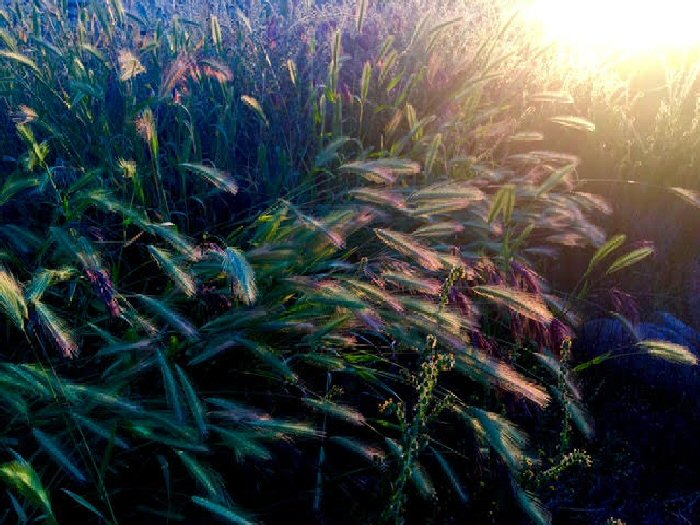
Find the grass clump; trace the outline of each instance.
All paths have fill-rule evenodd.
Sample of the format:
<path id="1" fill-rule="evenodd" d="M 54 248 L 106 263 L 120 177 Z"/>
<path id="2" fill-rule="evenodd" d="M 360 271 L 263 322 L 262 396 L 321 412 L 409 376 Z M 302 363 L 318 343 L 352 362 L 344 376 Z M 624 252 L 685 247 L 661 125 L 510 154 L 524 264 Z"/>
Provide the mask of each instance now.
<path id="1" fill-rule="evenodd" d="M 250 3 L 245 10 L 186 3 L 181 12 L 161 19 L 151 7 L 91 3 L 72 13 L 60 5 L 20 3 L 1 15 L 0 98 L 8 117 L 0 137 L 5 154 L 0 181 L 0 308 L 6 320 L 0 370 L 0 408 L 8 420 L 0 435 L 6 519 L 64 521 L 89 518 L 103 522 L 219 520 L 234 523 L 273 522 L 288 514 L 323 521 L 440 522 L 455 514 L 548 522 L 550 514 L 533 491 L 573 461 L 572 448 L 594 434 L 571 372 L 568 354 L 578 321 L 572 307 L 587 294 L 599 264 L 625 241 L 607 236 L 591 217 L 609 207 L 603 198 L 580 190 L 580 157 L 537 147 L 545 135 L 529 128 L 529 110 L 515 103 L 527 78 L 510 76 L 515 65 L 540 55 L 509 35 L 514 25 L 480 1 L 466 14 L 459 3 L 412 2 Z M 573 245 L 596 253 L 571 294 L 558 293 L 537 270 Z M 560 460 L 536 461 L 526 431 L 545 426 L 543 448 L 556 450 Z M 647 247 L 616 257 L 605 274 L 615 274 L 651 254 Z M 648 353 L 689 363 L 689 355 L 674 346 L 647 341 Z M 581 117 L 554 115 L 551 123 L 588 132 L 592 125 Z M 556 105 L 561 97 L 541 88 L 531 101 Z"/>

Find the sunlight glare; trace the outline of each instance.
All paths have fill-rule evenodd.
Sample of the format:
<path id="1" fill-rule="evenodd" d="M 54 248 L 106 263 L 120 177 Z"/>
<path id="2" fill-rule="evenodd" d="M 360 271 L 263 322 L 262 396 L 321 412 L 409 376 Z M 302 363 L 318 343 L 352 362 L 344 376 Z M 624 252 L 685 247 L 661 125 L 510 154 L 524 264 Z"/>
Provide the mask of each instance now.
<path id="1" fill-rule="evenodd" d="M 639 53 L 667 50 L 682 50 L 698 46 L 700 42 L 700 0 L 532 0 L 528 15 L 535 24 L 539 25 L 545 39 L 567 45 L 580 50 Z"/>

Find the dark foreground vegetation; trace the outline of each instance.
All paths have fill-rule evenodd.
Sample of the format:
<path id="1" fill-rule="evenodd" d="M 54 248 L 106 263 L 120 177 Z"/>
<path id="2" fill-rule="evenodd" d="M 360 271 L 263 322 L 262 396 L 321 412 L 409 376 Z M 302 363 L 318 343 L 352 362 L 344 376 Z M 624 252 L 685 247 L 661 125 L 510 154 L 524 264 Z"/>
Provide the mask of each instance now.
<path id="1" fill-rule="evenodd" d="M 529 39 L 527 30 L 488 0 L 287 1 L 150 5 L 95 1 L 84 7 L 48 0 L 13 3 L 0 11 L 0 393 L 0 523 L 493 523 L 698 523 L 700 515 L 698 371 L 700 292 L 698 65 L 690 52 L 648 69 L 610 65 L 589 78 L 556 62 L 556 52 Z"/>

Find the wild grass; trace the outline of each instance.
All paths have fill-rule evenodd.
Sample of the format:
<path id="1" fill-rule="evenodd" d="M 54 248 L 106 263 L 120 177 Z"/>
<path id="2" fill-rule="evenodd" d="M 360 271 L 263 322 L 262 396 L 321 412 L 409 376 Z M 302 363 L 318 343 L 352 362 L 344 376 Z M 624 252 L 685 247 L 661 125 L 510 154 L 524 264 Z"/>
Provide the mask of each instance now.
<path id="1" fill-rule="evenodd" d="M 679 315 L 693 317 L 693 294 L 686 291 L 692 287 L 693 272 L 677 270 L 692 267 L 698 249 L 694 232 L 697 228 L 698 209 L 696 200 L 699 182 L 697 175 L 698 117 L 698 50 L 691 48 L 674 52 L 658 52 L 640 57 L 612 53 L 594 65 L 579 62 L 578 67 L 562 65 L 561 49 L 553 48 L 550 54 L 545 54 L 539 67 L 569 98 L 560 97 L 559 107 L 571 107 L 596 125 L 593 133 L 569 132 L 561 135 L 551 145 L 574 152 L 586 159 L 581 171 L 581 188 L 608 196 L 613 205 L 610 217 L 601 224 L 626 233 L 634 242 L 652 241 L 658 254 L 645 264 L 646 279 L 634 270 L 621 279 L 621 284 L 633 290 L 640 304 L 649 309 L 671 309 Z M 531 126 L 551 116 L 551 110 L 540 108 L 531 115 Z M 601 296 L 597 301 L 603 305 L 607 300 Z"/>
<path id="2" fill-rule="evenodd" d="M 8 487 L 0 520 L 64 522 L 91 519 L 107 523 L 217 519 L 233 523 L 276 522 L 292 512 L 304 519 L 403 523 L 467 512 L 478 520 L 493 511 L 494 501 L 515 501 L 528 518 L 545 524 L 549 513 L 525 484 L 529 474 L 554 468 L 533 460 L 525 430 L 557 417 L 579 429 L 560 451 L 562 465 L 572 441 L 583 443 L 593 433 L 566 359 L 576 321 L 576 295 L 584 296 L 608 256 L 623 245 L 594 222 L 607 201 L 580 189 L 580 157 L 537 147 L 545 135 L 528 127 L 530 109 L 517 105 L 528 71 L 513 68 L 540 55 L 512 36 L 513 20 L 502 19 L 489 2 L 474 2 L 466 13 L 461 2 L 264 2 L 252 0 L 245 9 L 189 2 L 164 18 L 143 5 L 89 3 L 72 16 L 62 5 L 21 3 L 1 12 L 0 100 L 7 110 L 0 140 L 5 155 L 0 176 L 0 309 L 6 319 L 0 373 L 0 409 L 4 413 L 0 475 Z M 559 294 L 536 269 L 575 245 L 595 254 L 578 288 Z M 685 349 L 646 340 L 644 351 L 672 361 L 691 362 Z M 649 247 L 618 253 L 605 274 L 614 274 L 651 255 Z M 588 133 L 592 125 L 580 116 L 556 114 L 550 124 Z M 542 87 L 527 102 L 555 108 L 563 97 Z M 560 428 L 554 424 L 544 447 L 557 448 Z M 505 505 L 496 510 L 501 519 L 523 519 Z"/>

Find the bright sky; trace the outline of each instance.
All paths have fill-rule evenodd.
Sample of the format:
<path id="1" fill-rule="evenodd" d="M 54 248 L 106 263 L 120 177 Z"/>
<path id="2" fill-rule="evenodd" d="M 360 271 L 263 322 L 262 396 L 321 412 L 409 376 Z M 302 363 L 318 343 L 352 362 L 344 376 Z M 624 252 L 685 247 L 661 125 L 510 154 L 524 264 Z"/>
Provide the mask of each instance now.
<path id="1" fill-rule="evenodd" d="M 700 45 L 700 0 L 530 0 L 531 5 L 525 12 L 526 17 L 541 25 L 545 38 L 583 49 L 587 47 L 604 51 L 642 53 L 651 51 L 681 49 Z"/>

